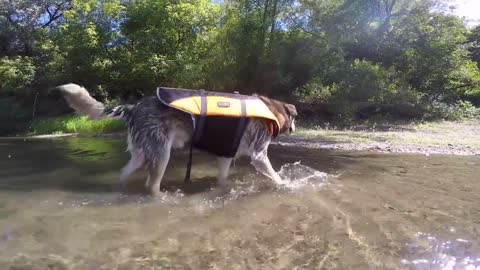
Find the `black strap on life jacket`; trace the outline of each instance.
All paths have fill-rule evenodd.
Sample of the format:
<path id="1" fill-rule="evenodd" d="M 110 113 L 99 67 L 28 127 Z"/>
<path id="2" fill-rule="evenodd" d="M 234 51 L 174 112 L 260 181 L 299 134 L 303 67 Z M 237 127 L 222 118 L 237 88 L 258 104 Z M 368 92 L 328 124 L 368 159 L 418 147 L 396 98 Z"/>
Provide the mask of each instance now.
<path id="1" fill-rule="evenodd" d="M 191 182 L 190 175 L 191 173 L 192 159 L 193 143 L 191 143 L 190 146 L 189 155 L 189 159 L 188 159 L 186 175 L 184 181 L 186 183 L 187 183 Z"/>
<path id="2" fill-rule="evenodd" d="M 203 90 L 200 90 L 201 103 L 200 114 L 198 117 L 194 116 L 194 129 L 190 146 L 189 155 L 187 166 L 187 170 L 184 182 L 189 184 L 191 181 L 191 171 L 193 155 L 193 146 L 198 143 L 202 136 L 205 124 L 206 117 L 207 111 L 207 101 L 205 93 Z M 241 102 L 241 115 L 240 120 L 236 129 L 234 138 L 231 144 L 235 147 L 238 147 L 244 131 L 248 122 L 246 105 L 246 101 L 243 99 L 239 102 Z"/>
<path id="3" fill-rule="evenodd" d="M 244 130 L 247 123 L 246 110 L 246 103 L 244 99 L 242 99 L 241 102 L 241 116 L 240 121 L 237 128 L 235 135 L 234 142 L 233 140 L 233 145 L 238 147 Z"/>
<path id="4" fill-rule="evenodd" d="M 200 109 L 200 114 L 198 118 L 196 120 L 194 117 L 194 130 L 192 135 L 192 139 L 190 144 L 189 157 L 187 165 L 187 169 L 186 174 L 184 181 L 186 183 L 192 182 L 190 178 L 191 174 L 191 170 L 193 154 L 192 155 L 193 150 L 193 146 L 200 138 L 203 131 L 206 116 L 207 110 L 207 102 L 205 92 L 202 88 L 202 90 L 199 90 L 201 100 Z"/>

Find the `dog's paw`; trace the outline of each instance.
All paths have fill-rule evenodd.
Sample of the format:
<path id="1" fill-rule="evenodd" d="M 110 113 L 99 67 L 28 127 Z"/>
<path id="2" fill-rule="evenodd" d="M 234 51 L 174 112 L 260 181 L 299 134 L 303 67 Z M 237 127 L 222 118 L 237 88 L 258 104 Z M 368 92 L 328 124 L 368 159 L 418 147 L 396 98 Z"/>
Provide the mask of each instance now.
<path id="1" fill-rule="evenodd" d="M 159 186 L 151 185 L 153 186 L 148 186 L 148 188 L 149 192 L 152 197 L 157 197 L 155 198 L 161 197 L 162 193 Z"/>
<path id="2" fill-rule="evenodd" d="M 231 185 L 225 186 L 227 185 L 223 185 L 221 186 L 217 186 L 216 188 L 212 188 L 210 191 L 211 195 L 212 196 L 216 198 L 224 198 L 229 195 L 232 191 L 232 187 Z"/>
<path id="3" fill-rule="evenodd" d="M 158 198 L 157 199 L 162 197 L 162 192 L 160 191 L 150 191 L 150 196 L 154 198 Z"/>
<path id="4" fill-rule="evenodd" d="M 229 190 L 233 185 L 234 184 L 230 181 L 226 180 L 221 181 L 223 180 L 217 180 L 217 187 L 220 189 L 224 189 Z"/>

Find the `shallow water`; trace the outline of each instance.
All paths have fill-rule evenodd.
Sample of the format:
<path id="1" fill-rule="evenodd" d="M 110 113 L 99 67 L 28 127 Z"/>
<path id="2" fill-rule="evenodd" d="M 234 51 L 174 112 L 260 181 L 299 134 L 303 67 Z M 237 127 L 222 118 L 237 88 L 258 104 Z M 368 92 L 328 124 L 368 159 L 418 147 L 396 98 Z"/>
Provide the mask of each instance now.
<path id="1" fill-rule="evenodd" d="M 231 190 L 223 193 L 215 185 L 216 161 L 210 156 L 195 152 L 192 176 L 194 182 L 188 186 L 182 183 L 185 171 L 186 152 L 174 153 L 162 186 L 164 192 L 161 197 L 153 199 L 143 192 L 144 172 L 136 173 L 125 188 L 117 185 L 118 170 L 128 161 L 124 140 L 108 139 L 65 138 L 52 140 L 0 141 L 0 269 L 480 269 L 480 157 L 398 154 L 334 151 L 272 145 L 269 152 L 274 166 L 289 183 L 286 187 L 275 186 L 269 179 L 256 173 L 246 160 L 237 161 L 231 172 Z"/>

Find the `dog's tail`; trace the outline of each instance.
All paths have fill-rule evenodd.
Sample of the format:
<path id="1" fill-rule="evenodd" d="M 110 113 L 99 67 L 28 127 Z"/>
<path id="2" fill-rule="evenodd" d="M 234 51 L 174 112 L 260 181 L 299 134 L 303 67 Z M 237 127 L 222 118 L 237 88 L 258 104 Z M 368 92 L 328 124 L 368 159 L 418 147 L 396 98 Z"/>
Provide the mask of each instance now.
<path id="1" fill-rule="evenodd" d="M 122 105 L 111 108 L 106 108 L 104 104 L 100 102 L 93 98 L 85 88 L 76 84 L 71 83 L 58 86 L 57 88 L 63 95 L 70 107 L 74 109 L 77 113 L 83 115 L 87 115 L 91 119 L 112 118 L 120 120 L 125 119 L 129 111 L 130 105 Z"/>

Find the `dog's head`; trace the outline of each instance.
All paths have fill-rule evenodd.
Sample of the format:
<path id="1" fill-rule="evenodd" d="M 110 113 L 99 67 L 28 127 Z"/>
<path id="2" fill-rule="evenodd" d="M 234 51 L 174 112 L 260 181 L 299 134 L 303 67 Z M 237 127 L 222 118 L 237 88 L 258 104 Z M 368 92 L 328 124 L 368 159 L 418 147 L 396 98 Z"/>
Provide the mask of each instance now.
<path id="1" fill-rule="evenodd" d="M 263 96 L 259 96 L 259 97 L 273 113 L 279 121 L 280 127 L 279 133 L 281 134 L 286 133 L 290 134 L 295 132 L 295 119 L 298 114 L 295 105 L 286 103 Z"/>

